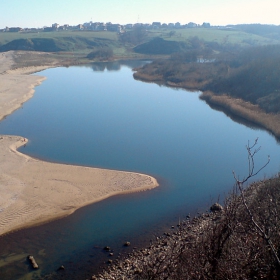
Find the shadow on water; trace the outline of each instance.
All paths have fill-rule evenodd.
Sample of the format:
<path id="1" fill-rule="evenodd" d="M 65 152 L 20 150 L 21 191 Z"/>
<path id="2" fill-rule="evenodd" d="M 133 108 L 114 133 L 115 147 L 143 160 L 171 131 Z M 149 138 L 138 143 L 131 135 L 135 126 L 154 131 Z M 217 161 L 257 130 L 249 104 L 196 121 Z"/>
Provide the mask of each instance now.
<path id="1" fill-rule="evenodd" d="M 246 119 L 231 112 L 225 108 L 221 106 L 209 103 L 205 100 L 204 100 L 209 106 L 211 108 L 214 110 L 222 112 L 232 120 L 235 122 L 236 122 L 252 129 L 260 129 L 268 133 L 275 138 L 275 139 L 279 144 L 280 142 L 280 138 L 276 137 L 273 133 L 267 130 L 267 129 L 260 125 Z"/>

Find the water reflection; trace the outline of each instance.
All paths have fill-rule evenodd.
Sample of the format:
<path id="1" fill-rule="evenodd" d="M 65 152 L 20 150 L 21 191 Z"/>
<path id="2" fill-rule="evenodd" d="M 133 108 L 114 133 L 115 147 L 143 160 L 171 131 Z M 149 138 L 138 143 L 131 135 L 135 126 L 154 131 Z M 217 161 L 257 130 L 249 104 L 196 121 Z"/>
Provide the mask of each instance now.
<path id="1" fill-rule="evenodd" d="M 272 133 L 263 127 L 260 126 L 260 125 L 248 120 L 241 117 L 229 111 L 223 107 L 218 105 L 212 104 L 207 104 L 213 109 L 222 112 L 231 119 L 235 122 L 239 123 L 248 127 L 255 130 L 261 130 L 265 131 L 271 135 L 273 137 L 274 137 L 277 142 L 280 143 L 280 138 L 278 138 Z"/>
<path id="2" fill-rule="evenodd" d="M 104 62 L 97 62 L 93 64 L 88 65 L 87 67 L 90 67 L 93 71 L 98 72 L 102 72 L 106 70 L 109 71 L 120 71 L 122 66 L 125 66 L 131 69 L 133 69 L 137 67 L 140 67 L 150 62 L 150 61 L 145 60 L 141 61 L 135 61 L 133 60 L 129 61 L 126 60 L 122 61 Z"/>

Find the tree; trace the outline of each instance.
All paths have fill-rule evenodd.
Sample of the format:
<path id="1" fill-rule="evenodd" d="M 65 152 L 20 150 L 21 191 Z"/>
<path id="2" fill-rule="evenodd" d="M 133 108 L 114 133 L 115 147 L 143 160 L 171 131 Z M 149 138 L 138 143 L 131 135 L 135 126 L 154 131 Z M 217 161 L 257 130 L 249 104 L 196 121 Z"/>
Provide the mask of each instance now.
<path id="1" fill-rule="evenodd" d="M 120 41 L 123 43 L 128 43 L 134 45 L 138 45 L 142 43 L 146 40 L 147 36 L 147 33 L 144 27 L 140 25 L 135 25 L 132 30 L 124 33 L 120 34 Z"/>
<path id="2" fill-rule="evenodd" d="M 111 48 L 107 47 L 102 47 L 104 48 L 99 48 L 91 52 L 87 55 L 87 58 L 91 60 L 95 59 L 102 60 L 106 60 L 110 59 L 113 55 L 113 50 Z"/>
<path id="3" fill-rule="evenodd" d="M 280 248 L 277 249 L 270 236 L 271 229 L 265 227 L 265 225 L 261 225 L 257 220 L 253 212 L 250 208 L 247 200 L 244 193 L 243 185 L 251 178 L 255 176 L 269 164 L 270 160 L 269 155 L 267 161 L 262 167 L 255 171 L 255 163 L 254 158 L 261 148 L 261 146 L 257 147 L 258 137 L 251 147 L 248 141 L 246 148 L 248 156 L 248 172 L 247 176 L 240 181 L 233 170 L 233 174 L 241 196 L 242 202 L 244 206 L 252 224 L 258 234 L 267 244 L 270 249 L 271 253 L 275 259 L 277 274 L 280 280 Z M 275 209 L 277 214 L 277 209 Z"/>

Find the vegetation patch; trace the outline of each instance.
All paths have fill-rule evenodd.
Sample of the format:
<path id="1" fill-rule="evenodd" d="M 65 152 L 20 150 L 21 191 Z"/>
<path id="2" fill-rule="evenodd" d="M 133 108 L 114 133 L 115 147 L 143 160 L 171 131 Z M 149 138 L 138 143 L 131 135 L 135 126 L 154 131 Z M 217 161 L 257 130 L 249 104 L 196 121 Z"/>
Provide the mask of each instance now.
<path id="1" fill-rule="evenodd" d="M 103 48 L 98 48 L 91 52 L 87 55 L 87 58 L 91 60 L 99 60 L 103 61 L 104 60 L 108 60 L 112 58 L 113 56 L 113 50 L 107 47 Z"/>
<path id="2" fill-rule="evenodd" d="M 186 44 L 182 42 L 171 41 L 167 41 L 161 38 L 157 37 L 148 42 L 142 44 L 135 47 L 134 50 L 135 52 L 145 54 L 157 54 L 166 55 L 181 51 L 185 49 L 186 49 Z"/>
<path id="3" fill-rule="evenodd" d="M 34 51 L 55 52 L 61 51 L 63 50 L 59 45 L 57 41 L 53 39 L 41 38 L 38 38 L 34 39 L 20 39 L 14 40 L 0 47 L 0 51 L 3 52 L 11 50 L 23 50 Z"/>

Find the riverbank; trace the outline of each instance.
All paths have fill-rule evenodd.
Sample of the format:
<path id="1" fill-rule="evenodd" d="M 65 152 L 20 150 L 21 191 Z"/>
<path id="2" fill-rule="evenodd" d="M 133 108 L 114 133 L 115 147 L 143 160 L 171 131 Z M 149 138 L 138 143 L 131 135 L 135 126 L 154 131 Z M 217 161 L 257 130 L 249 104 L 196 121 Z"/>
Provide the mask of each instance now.
<path id="1" fill-rule="evenodd" d="M 207 104 L 217 106 L 225 113 L 230 113 L 245 120 L 253 123 L 267 130 L 273 134 L 276 138 L 280 139 L 280 114 L 267 113 L 258 106 L 244 100 L 231 97 L 225 94 L 223 95 L 216 95 L 215 93 L 208 91 L 203 91 L 203 88 L 208 81 L 199 80 L 199 83 L 196 79 L 188 78 L 190 80 L 179 83 L 173 83 L 169 81 L 165 82 L 163 77 L 160 75 L 148 75 L 141 72 L 141 69 L 135 69 L 138 71 L 133 74 L 135 79 L 146 82 L 151 82 L 156 83 L 160 85 L 165 85 L 169 87 L 182 88 L 191 91 L 201 91 L 200 99 L 204 100 Z"/>
<path id="2" fill-rule="evenodd" d="M 259 106 L 250 103 L 240 99 L 233 98 L 227 95 L 215 95 L 214 93 L 206 91 L 200 95 L 200 99 L 205 100 L 209 105 L 213 105 L 221 107 L 225 111 L 249 121 L 271 132 L 276 138 L 280 139 L 280 114 L 269 114 L 260 109 Z"/>
<path id="3" fill-rule="evenodd" d="M 279 212 L 279 193 L 280 176 L 252 183 L 247 189 L 243 189 L 243 196 L 235 189 L 225 198 L 224 207 L 216 203 L 210 207 L 210 211 L 192 219 L 188 215 L 186 220 L 179 221 L 177 226 L 159 236 L 146 248 L 140 250 L 136 249 L 127 256 L 113 259 L 108 249 L 108 267 L 98 274 L 94 275 L 90 278 L 98 280 L 109 279 L 229 279 L 279 279 L 280 265 L 276 252 L 279 251 L 279 220 L 277 215 L 270 214 Z M 263 233 L 268 231 L 268 235 Z"/>
<path id="4" fill-rule="evenodd" d="M 68 215 L 81 207 L 101 200 L 113 195 L 146 190 L 159 186 L 156 179 L 144 174 L 67 165 L 45 162 L 29 157 L 18 152 L 17 148 L 26 144 L 28 140 L 19 136 L 0 136 L 0 156 L 1 160 L 0 165 L 0 235 L 18 229 L 42 223 Z M 26 75 L 60 65 L 58 61 L 45 65 L 29 66 L 18 68 L 14 61 L 15 52 L 0 53 L 0 120 L 20 108 L 22 104 L 33 96 L 35 87 L 41 83 L 45 78 L 37 75 Z"/>
<path id="5" fill-rule="evenodd" d="M 45 79 L 44 77 L 27 75 L 25 73 L 27 72 L 27 68 L 23 69 L 11 70 L 14 64 L 13 57 L 13 52 L 8 52 L 0 54 L 0 116 L 0 120 L 11 113 L 19 108 L 22 104 L 33 96 L 34 92 L 34 88 L 38 85 Z M 48 68 L 46 67 L 38 67 L 29 67 L 29 73 L 33 73 Z"/>

